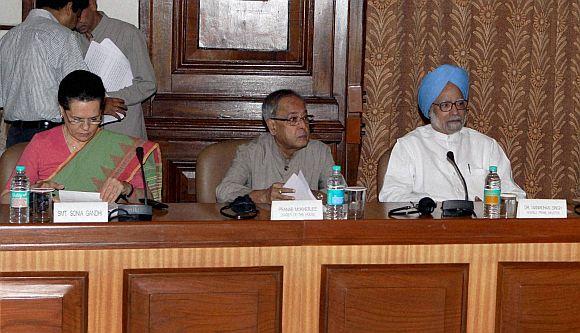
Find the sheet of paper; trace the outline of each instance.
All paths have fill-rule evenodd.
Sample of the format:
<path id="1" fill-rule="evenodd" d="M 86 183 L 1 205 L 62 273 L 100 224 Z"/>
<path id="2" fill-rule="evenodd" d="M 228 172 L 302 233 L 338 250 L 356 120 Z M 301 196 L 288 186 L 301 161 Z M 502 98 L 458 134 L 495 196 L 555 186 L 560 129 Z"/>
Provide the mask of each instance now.
<path id="1" fill-rule="evenodd" d="M 117 113 L 118 116 L 120 116 L 120 119 L 118 119 L 110 115 L 105 115 L 103 116 L 102 125 L 108 124 L 111 123 L 119 122 L 124 119 L 125 115 L 121 114 L 122 113 Z"/>
<path id="2" fill-rule="evenodd" d="M 103 202 L 100 198 L 100 192 L 87 192 L 75 191 L 59 190 L 59 201 L 62 202 Z"/>
<path id="3" fill-rule="evenodd" d="M 106 38 L 100 43 L 92 41 L 85 57 L 85 61 L 90 71 L 100 76 L 107 92 L 117 91 L 128 86 L 132 85 L 133 75 L 129 60 L 122 52 L 110 39 Z"/>
<path id="4" fill-rule="evenodd" d="M 283 187 L 288 188 L 294 189 L 296 193 L 290 193 L 285 195 L 292 196 L 297 200 L 317 200 L 311 191 L 307 182 L 301 170 L 298 175 L 294 174 L 290 177 Z"/>

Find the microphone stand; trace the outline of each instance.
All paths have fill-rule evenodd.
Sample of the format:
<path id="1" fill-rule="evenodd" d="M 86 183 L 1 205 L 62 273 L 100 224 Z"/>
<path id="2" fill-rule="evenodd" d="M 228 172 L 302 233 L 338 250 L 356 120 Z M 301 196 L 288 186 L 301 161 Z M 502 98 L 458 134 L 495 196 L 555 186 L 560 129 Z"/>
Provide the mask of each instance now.
<path id="1" fill-rule="evenodd" d="M 136 155 L 140 165 L 141 172 L 144 188 L 144 204 L 132 204 L 118 205 L 118 210 L 121 212 L 126 212 L 126 214 L 118 214 L 117 216 L 119 221 L 152 221 L 153 209 L 148 203 L 147 194 L 147 184 L 144 169 L 144 165 L 143 160 L 144 156 L 144 152 L 142 147 L 136 147 Z"/>
<path id="2" fill-rule="evenodd" d="M 475 215 L 474 210 L 474 205 L 473 201 L 469 201 L 468 192 L 466 182 L 456 163 L 454 159 L 454 155 L 452 151 L 447 151 L 447 159 L 453 166 L 460 177 L 464 188 L 465 196 L 465 200 L 447 200 L 442 202 L 442 217 L 455 217 L 470 216 Z"/>

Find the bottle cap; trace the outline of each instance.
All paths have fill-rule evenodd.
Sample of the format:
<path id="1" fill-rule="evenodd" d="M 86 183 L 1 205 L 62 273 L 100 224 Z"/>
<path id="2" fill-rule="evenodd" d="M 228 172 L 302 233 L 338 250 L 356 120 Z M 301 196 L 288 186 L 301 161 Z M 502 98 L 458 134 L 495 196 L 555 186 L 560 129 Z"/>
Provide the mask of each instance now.
<path id="1" fill-rule="evenodd" d="M 25 170 L 25 166 L 24 166 L 18 165 L 20 166 L 16 166 L 16 171 L 19 172 L 24 172 Z"/>
<path id="2" fill-rule="evenodd" d="M 489 166 L 489 171 L 492 172 L 497 172 L 497 166 Z"/>
<path id="3" fill-rule="evenodd" d="M 339 165 L 334 165 L 332 168 L 333 171 L 341 171 L 341 166 Z"/>

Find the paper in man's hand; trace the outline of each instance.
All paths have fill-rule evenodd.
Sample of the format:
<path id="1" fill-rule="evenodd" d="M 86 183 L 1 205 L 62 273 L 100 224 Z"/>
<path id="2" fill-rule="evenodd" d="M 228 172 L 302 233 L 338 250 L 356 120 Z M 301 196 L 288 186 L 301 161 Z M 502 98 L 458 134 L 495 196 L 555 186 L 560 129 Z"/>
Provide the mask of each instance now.
<path id="1" fill-rule="evenodd" d="M 298 175 L 294 174 L 290 177 L 283 187 L 286 188 L 290 188 L 296 191 L 293 193 L 285 193 L 285 195 L 292 196 L 297 200 L 317 200 L 310 189 L 308 184 L 301 170 Z"/>

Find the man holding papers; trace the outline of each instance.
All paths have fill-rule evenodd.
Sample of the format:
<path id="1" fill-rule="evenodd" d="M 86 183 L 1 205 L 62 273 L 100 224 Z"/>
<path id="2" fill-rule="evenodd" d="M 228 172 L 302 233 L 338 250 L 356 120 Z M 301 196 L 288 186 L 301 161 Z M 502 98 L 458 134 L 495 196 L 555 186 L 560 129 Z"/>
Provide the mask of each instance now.
<path id="1" fill-rule="evenodd" d="M 104 126 L 108 130 L 136 137 L 147 138 L 141 103 L 151 97 L 156 91 L 156 81 L 153 67 L 149 58 L 148 50 L 144 35 L 135 27 L 128 23 L 108 17 L 105 13 L 97 11 L 97 5 L 96 0 L 89 0 L 89 5 L 82 13 L 76 26 L 78 40 L 90 70 L 103 78 L 108 97 L 116 97 L 106 106 L 105 113 L 114 116 L 125 107 L 123 103 L 118 103 L 121 99 L 128 107 L 125 118 L 121 121 Z M 98 52 L 89 60 L 89 48 L 98 47 L 103 43 L 105 52 Z M 101 65 L 98 70 L 92 65 L 96 63 Z M 128 61 L 128 66 L 123 66 L 122 60 Z"/>
<path id="2" fill-rule="evenodd" d="M 294 174 L 299 175 L 301 171 L 311 190 L 320 190 L 325 189 L 327 179 L 331 173 L 331 168 L 334 163 L 329 147 L 320 141 L 310 140 L 310 130 L 309 126 L 312 116 L 307 114 L 306 105 L 302 97 L 293 91 L 289 90 L 279 90 L 267 96 L 262 106 L 262 116 L 266 123 L 269 133 L 263 134 L 248 144 L 240 146 L 232 165 L 221 183 L 216 190 L 216 197 L 218 202 L 227 202 L 232 201 L 239 196 L 248 194 L 257 203 L 270 203 L 274 200 L 293 200 L 293 189 L 283 187 L 284 183 Z"/>

